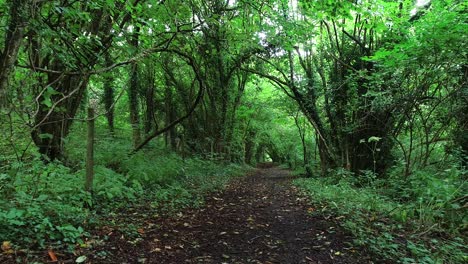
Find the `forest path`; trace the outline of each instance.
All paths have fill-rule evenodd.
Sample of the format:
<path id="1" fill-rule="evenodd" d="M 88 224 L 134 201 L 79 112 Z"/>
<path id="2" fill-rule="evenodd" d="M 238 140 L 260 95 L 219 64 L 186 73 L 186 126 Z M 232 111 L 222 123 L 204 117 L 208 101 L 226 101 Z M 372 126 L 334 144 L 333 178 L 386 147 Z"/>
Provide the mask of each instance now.
<path id="1" fill-rule="evenodd" d="M 143 240 L 134 245 L 126 243 L 114 243 L 114 247 L 104 259 L 95 259 L 94 263 L 264 263 L 365 263 L 369 260 L 360 258 L 357 251 L 350 247 L 351 238 L 341 231 L 337 224 L 321 215 L 313 216 L 307 212 L 314 210 L 292 185 L 289 171 L 274 167 L 261 169 L 246 177 L 234 180 L 224 191 L 212 194 L 202 208 L 189 209 L 173 218 L 163 218 L 154 220 L 158 227 L 144 232 Z"/>

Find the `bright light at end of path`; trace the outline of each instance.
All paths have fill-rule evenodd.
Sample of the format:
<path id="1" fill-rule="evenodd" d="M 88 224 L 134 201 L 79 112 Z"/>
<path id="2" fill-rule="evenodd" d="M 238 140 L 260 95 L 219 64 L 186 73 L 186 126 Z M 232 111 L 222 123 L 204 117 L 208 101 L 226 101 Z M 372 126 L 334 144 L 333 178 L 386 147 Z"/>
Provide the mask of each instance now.
<path id="1" fill-rule="evenodd" d="M 415 6 L 416 7 L 412 9 L 410 13 L 411 16 L 417 15 L 416 14 L 420 8 L 424 7 L 425 6 L 430 3 L 430 0 L 417 0 Z"/>

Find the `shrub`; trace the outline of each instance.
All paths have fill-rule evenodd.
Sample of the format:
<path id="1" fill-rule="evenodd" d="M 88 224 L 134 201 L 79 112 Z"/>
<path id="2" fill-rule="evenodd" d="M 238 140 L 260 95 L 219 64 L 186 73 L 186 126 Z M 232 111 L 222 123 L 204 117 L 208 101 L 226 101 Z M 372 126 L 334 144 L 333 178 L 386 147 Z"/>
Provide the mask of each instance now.
<path id="1" fill-rule="evenodd" d="M 342 216 L 344 227 L 354 235 L 356 244 L 366 247 L 383 259 L 405 263 L 461 263 L 467 260 L 466 238 L 462 235 L 467 221 L 465 213 L 461 209 L 461 203 L 466 192 L 466 184 L 459 180 L 461 171 L 455 168 L 446 171 L 432 174 L 425 171 L 419 171 L 407 179 L 393 177 L 383 180 L 373 180 L 361 185 L 355 183 L 365 176 L 354 176 L 340 170 L 333 172 L 330 177 L 322 178 L 299 179 L 294 182 L 316 203 L 322 206 L 321 213 L 328 212 Z"/>

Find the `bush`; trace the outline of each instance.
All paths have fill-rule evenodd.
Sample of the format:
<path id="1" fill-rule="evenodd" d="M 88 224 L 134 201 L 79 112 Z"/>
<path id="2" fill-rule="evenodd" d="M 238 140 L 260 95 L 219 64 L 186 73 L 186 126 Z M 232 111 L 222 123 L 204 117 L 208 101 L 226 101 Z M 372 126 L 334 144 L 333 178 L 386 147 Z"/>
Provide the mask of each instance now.
<path id="1" fill-rule="evenodd" d="M 118 215 L 118 212 L 127 213 L 126 208 L 151 205 L 158 210 L 173 211 L 189 206 L 197 206 L 203 203 L 203 194 L 223 187 L 232 176 L 243 174 L 248 168 L 236 165 L 219 164 L 194 158 L 184 160 L 173 153 L 164 154 L 154 148 L 119 161 L 120 167 L 114 168 L 121 173 L 101 165 L 107 162 L 97 162 L 94 182 L 93 195 L 83 191 L 85 175 L 84 169 L 73 170 L 58 162 L 53 162 L 46 165 L 38 158 L 25 163 L 17 162 L 3 168 L 0 177 L 0 190 L 5 193 L 0 199 L 0 238 L 4 241 L 11 241 L 17 246 L 30 248 L 35 247 L 43 248 L 50 247 L 73 247 L 77 242 L 81 244 L 91 228 L 96 224 L 108 224 L 106 218 L 109 214 Z"/>
<path id="2" fill-rule="evenodd" d="M 343 226 L 354 235 L 356 244 L 368 248 L 382 259 L 394 261 L 401 263 L 461 263 L 467 260 L 466 237 L 463 236 L 463 231 L 466 227 L 466 215 L 461 209 L 461 199 L 466 192 L 466 184 L 459 180 L 461 171 L 454 168 L 443 172 L 431 173 L 425 171 L 419 171 L 407 179 L 393 177 L 383 180 L 378 180 L 365 175 L 355 176 L 345 171 L 338 170 L 333 172 L 330 177 L 323 178 L 299 179 L 295 182 L 312 200 L 322 206 L 321 213 L 326 212 L 343 216 Z M 373 179 L 360 185 L 355 182 L 364 180 L 360 177 Z"/>
<path id="3" fill-rule="evenodd" d="M 45 166 L 39 159 L 27 163 L 15 163 L 9 168 L 3 178 L 9 178 L 8 182 L 2 182 L 3 189 L 6 183 L 11 191 L 8 197 L 1 197 L 8 200 L 1 201 L 0 210 L 0 236 L 4 240 L 11 240 L 21 244 L 30 246 L 37 245 L 43 247 L 49 243 L 78 243 L 84 233 L 83 225 L 89 211 L 83 209 L 83 202 L 90 199 L 90 195 L 80 190 L 83 185 L 83 178 L 80 178 L 69 169 L 58 163 L 51 163 Z"/>

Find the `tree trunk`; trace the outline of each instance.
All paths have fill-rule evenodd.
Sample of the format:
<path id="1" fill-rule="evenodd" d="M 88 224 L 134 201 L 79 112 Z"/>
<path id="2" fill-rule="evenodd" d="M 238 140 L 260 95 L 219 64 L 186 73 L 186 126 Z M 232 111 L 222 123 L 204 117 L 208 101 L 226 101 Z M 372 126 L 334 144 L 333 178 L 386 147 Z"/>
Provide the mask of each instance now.
<path id="1" fill-rule="evenodd" d="M 166 125 L 172 123 L 176 119 L 176 115 L 173 98 L 173 92 L 171 87 L 167 86 L 166 85 L 165 98 L 166 122 Z M 176 143 L 177 136 L 176 127 L 174 126 L 169 129 L 166 134 L 166 146 L 170 146 L 171 149 L 175 151 L 177 148 L 177 141 Z"/>
<path id="2" fill-rule="evenodd" d="M 145 79 L 147 79 L 145 97 L 146 105 L 145 118 L 145 122 L 144 126 L 145 130 L 145 134 L 148 135 L 151 131 L 153 128 L 157 129 L 157 125 L 154 120 L 155 118 L 155 103 L 154 92 L 155 94 L 154 71 L 152 70 L 146 74 L 150 75 Z"/>
<path id="3" fill-rule="evenodd" d="M 254 143 L 255 135 L 255 131 L 249 130 L 247 133 L 247 135 L 244 140 L 244 145 L 245 143 L 244 149 L 245 147 L 244 156 L 244 162 L 251 165 L 252 163 L 252 159 L 254 154 L 255 142 Z"/>
<path id="4" fill-rule="evenodd" d="M 100 43 L 92 43 L 88 46 L 82 48 L 84 53 L 78 57 L 72 50 L 66 55 L 75 59 L 73 65 L 69 65 L 69 60 L 65 63 L 60 56 L 53 56 L 53 54 L 49 54 L 41 58 L 39 53 L 41 40 L 42 36 L 37 38 L 33 31 L 29 36 L 33 47 L 31 50 L 31 61 L 38 67 L 51 70 L 47 75 L 47 82 L 40 82 L 53 88 L 57 92 L 49 96 L 50 101 L 52 105 L 43 103 L 44 95 L 39 101 L 37 114 L 34 117 L 34 124 L 31 134 L 33 141 L 38 147 L 40 152 L 46 160 L 62 159 L 64 157 L 63 148 L 63 142 L 69 131 L 84 96 L 90 77 L 90 73 L 74 74 L 66 73 L 72 71 L 87 71 L 84 69 L 92 69 L 99 61 L 98 55 L 109 48 L 112 43 L 113 35 L 109 33 L 112 28 L 112 20 L 108 13 L 103 10 L 93 13 L 93 17 L 88 25 L 81 25 L 84 33 L 99 36 Z M 57 24 L 50 29 L 60 32 L 62 23 L 66 23 L 69 21 L 63 16 L 59 16 Z M 120 25 L 123 27 L 128 20 L 124 17 Z M 45 1 L 34 1 L 38 5 Z M 69 41 L 74 41 L 71 39 L 64 39 L 64 42 Z M 58 42 L 57 45 L 65 45 L 64 43 Z M 55 39 L 49 39 L 51 42 Z"/>
<path id="5" fill-rule="evenodd" d="M 65 138 L 68 134 L 74 118 L 79 107 L 89 80 L 89 75 L 82 75 L 64 76 L 57 74 L 49 74 L 48 79 L 50 83 L 56 83 L 57 89 L 60 93 L 51 96 L 52 106 L 48 107 L 43 104 L 41 104 L 35 117 L 34 128 L 31 133 L 34 142 L 39 149 L 39 153 L 43 155 L 47 160 L 63 159 L 63 143 Z"/>
<path id="6" fill-rule="evenodd" d="M 257 146 L 255 154 L 255 157 L 256 163 L 260 163 L 263 162 L 264 158 L 264 153 L 265 145 L 261 143 Z"/>
<path id="7" fill-rule="evenodd" d="M 107 120 L 110 133 L 113 134 L 114 132 L 114 90 L 113 83 L 114 79 L 111 73 L 106 73 L 109 75 L 105 76 L 104 83 L 104 102 L 106 114 L 106 118 Z M 113 65 L 112 64 L 112 60 L 109 53 L 106 53 L 105 57 L 106 65 L 107 66 Z"/>
<path id="8" fill-rule="evenodd" d="M 461 86 L 460 92 L 457 93 L 458 106 L 457 112 L 458 116 L 457 121 L 457 125 L 454 134 L 455 143 L 457 144 L 460 149 L 461 153 L 460 152 L 462 164 L 462 168 L 468 168 L 468 83 L 468 64 L 463 64 L 461 71 L 461 77 L 459 82 Z"/>
<path id="9" fill-rule="evenodd" d="M 8 94 L 7 87 L 9 78 L 14 69 L 15 64 L 24 34 L 24 28 L 26 27 L 28 19 L 27 10 L 32 1 L 30 0 L 18 0 L 14 1 L 6 1 L 10 5 L 9 16 L 9 21 L 6 33 L 4 48 L 0 53 L 0 108 L 6 106 L 8 99 L 7 92 Z"/>
<path id="10" fill-rule="evenodd" d="M 87 124 L 87 145 L 86 166 L 86 170 L 85 191 L 91 193 L 92 193 L 93 188 L 94 172 L 94 140 L 95 136 L 94 113 L 94 109 L 90 107 L 89 109 L 88 107 Z"/>
<path id="11" fill-rule="evenodd" d="M 139 82 L 138 63 L 136 62 L 131 65 L 130 76 L 129 98 L 130 122 L 132 128 L 133 140 L 133 146 L 135 147 L 139 145 L 141 141 L 140 120 L 139 114 L 138 99 Z M 137 53 L 139 45 L 139 28 L 137 27 L 135 32 L 132 37 L 130 43 Z"/>

